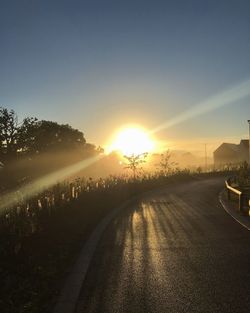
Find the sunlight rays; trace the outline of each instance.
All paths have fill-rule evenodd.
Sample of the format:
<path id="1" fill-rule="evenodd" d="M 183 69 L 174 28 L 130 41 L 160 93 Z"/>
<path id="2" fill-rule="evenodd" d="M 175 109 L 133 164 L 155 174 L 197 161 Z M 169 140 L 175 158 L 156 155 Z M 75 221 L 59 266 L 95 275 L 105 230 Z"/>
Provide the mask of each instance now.
<path id="1" fill-rule="evenodd" d="M 222 107 L 230 104 L 236 101 L 246 97 L 250 95 L 250 80 L 246 81 L 215 95 L 200 103 L 192 107 L 188 110 L 182 113 L 166 122 L 161 124 L 155 128 L 148 132 L 151 134 L 153 134 L 181 123 L 187 120 L 204 114 L 213 111 Z"/>
<path id="2" fill-rule="evenodd" d="M 246 81 L 215 95 L 200 103 L 190 108 L 190 109 L 149 131 L 137 129 L 128 128 L 122 131 L 113 143 L 112 149 L 118 149 L 124 154 L 141 153 L 141 149 L 146 152 L 153 150 L 155 143 L 151 140 L 149 135 L 171 127 L 187 120 L 210 112 L 225 106 L 250 95 L 250 80 Z M 5 194 L 1 198 L 0 210 L 14 205 L 20 201 L 20 198 L 24 199 L 28 199 L 40 192 L 50 187 L 85 168 L 93 164 L 102 158 L 103 158 L 103 155 L 99 155 L 94 157 L 84 160 L 45 176 L 12 192 Z"/>
<path id="3" fill-rule="evenodd" d="M 11 207 L 20 202 L 20 200 L 26 200 L 30 198 L 48 188 L 67 178 L 76 173 L 88 167 L 96 162 L 102 158 L 103 158 L 103 155 L 99 155 L 94 157 L 86 159 L 75 164 L 54 172 L 36 180 L 33 182 L 25 185 L 14 191 L 8 193 L 2 196 L 1 197 L 0 210 L 0 214 L 3 209 Z"/>

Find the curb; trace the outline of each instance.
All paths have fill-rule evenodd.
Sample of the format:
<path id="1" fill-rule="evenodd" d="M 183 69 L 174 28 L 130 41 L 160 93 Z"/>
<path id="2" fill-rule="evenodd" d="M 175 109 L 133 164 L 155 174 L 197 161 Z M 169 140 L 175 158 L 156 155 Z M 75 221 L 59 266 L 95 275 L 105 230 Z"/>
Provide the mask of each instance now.
<path id="1" fill-rule="evenodd" d="M 242 226 L 249 231 L 250 231 L 250 219 L 247 217 L 240 215 L 230 204 L 227 200 L 225 200 L 224 194 L 224 190 L 222 190 L 219 195 L 219 201 L 226 212 L 237 222 Z"/>

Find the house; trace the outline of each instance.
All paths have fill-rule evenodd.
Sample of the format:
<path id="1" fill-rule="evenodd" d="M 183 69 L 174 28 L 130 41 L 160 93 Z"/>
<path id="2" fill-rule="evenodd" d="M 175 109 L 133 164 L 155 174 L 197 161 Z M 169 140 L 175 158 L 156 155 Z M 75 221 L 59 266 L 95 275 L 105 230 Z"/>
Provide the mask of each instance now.
<path id="1" fill-rule="evenodd" d="M 240 143 L 240 154 L 242 158 L 243 163 L 244 161 L 248 162 L 249 160 L 249 140 L 243 139 L 245 140 L 241 140 Z"/>
<path id="2" fill-rule="evenodd" d="M 214 152 L 214 164 L 217 168 L 225 165 L 232 164 L 239 164 L 244 162 L 244 161 L 248 162 L 249 158 L 249 140 L 244 139 L 240 141 L 240 144 L 224 143 L 219 146 Z"/>

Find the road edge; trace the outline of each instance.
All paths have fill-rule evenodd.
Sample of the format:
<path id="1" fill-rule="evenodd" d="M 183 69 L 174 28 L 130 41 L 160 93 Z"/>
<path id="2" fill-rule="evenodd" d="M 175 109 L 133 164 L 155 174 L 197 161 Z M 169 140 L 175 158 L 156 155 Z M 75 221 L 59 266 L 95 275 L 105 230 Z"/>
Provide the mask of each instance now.
<path id="1" fill-rule="evenodd" d="M 237 213 L 234 208 L 227 203 L 227 201 L 225 201 L 223 194 L 224 194 L 224 190 L 222 190 L 219 194 L 219 201 L 225 211 L 237 222 L 242 226 L 249 231 L 250 231 L 250 225 L 249 223 L 247 223 L 244 221 L 244 217 L 243 217 Z"/>
<path id="2" fill-rule="evenodd" d="M 142 196 L 153 191 L 148 191 L 148 192 L 135 196 L 127 200 L 119 206 L 114 208 L 109 214 L 104 217 L 94 229 L 87 240 L 83 246 L 77 259 L 69 275 L 66 279 L 53 311 L 53 313 L 74 313 L 77 301 L 79 297 L 82 285 L 83 282 L 86 276 L 92 259 L 98 243 L 100 240 L 103 233 L 107 227 L 110 222 L 123 210 L 137 202 Z"/>

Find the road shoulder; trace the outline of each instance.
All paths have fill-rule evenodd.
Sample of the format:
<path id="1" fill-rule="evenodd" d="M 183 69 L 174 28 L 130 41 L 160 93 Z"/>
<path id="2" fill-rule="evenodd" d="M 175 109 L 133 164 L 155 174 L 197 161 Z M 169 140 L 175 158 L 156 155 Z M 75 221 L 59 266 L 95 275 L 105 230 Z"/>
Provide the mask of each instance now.
<path id="1" fill-rule="evenodd" d="M 220 192 L 219 196 L 219 200 L 221 204 L 224 209 L 234 220 L 240 224 L 245 228 L 250 231 L 250 217 L 241 215 L 236 205 L 229 201 L 228 200 L 226 196 L 225 192 L 224 190 Z"/>

